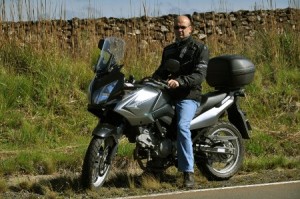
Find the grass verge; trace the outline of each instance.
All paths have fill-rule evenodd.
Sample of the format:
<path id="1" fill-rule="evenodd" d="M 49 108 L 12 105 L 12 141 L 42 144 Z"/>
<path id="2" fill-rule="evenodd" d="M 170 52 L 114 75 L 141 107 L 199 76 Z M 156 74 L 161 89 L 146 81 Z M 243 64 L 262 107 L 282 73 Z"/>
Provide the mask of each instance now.
<path id="1" fill-rule="evenodd" d="M 85 52 L 83 57 L 79 53 L 75 56 L 56 48 L 52 48 L 39 51 L 32 46 L 20 46 L 16 43 L 3 41 L 0 46 L 0 173 L 1 177 L 13 175 L 40 175 L 53 174 L 68 170 L 76 174 L 80 172 L 84 153 L 89 143 L 92 129 L 96 126 L 97 119 L 86 111 L 86 90 L 93 76 L 92 67 L 97 57 L 98 51 L 95 43 L 95 49 L 78 49 Z M 219 49 L 215 39 L 208 40 L 207 43 L 211 50 L 212 57 L 222 54 L 242 54 L 254 62 L 256 66 L 255 81 L 246 88 L 247 97 L 241 101 L 243 109 L 248 113 L 248 117 L 253 127 L 253 131 L 250 140 L 246 141 L 247 157 L 242 171 L 258 171 L 264 169 L 275 169 L 279 168 L 298 169 L 300 164 L 299 158 L 300 154 L 300 129 L 299 125 L 300 119 L 300 68 L 299 64 L 300 56 L 300 40 L 298 35 L 290 29 L 281 34 L 276 34 L 276 31 L 262 32 L 257 33 L 255 40 L 248 42 L 239 38 L 230 46 Z M 127 39 L 131 48 L 124 62 L 125 66 L 124 71 L 126 75 L 133 74 L 138 78 L 150 75 L 155 69 L 160 61 L 162 47 L 157 45 L 149 46 L 140 52 L 136 41 Z M 168 189 L 175 184 L 158 181 L 150 176 L 140 176 L 124 174 L 111 184 L 112 187 L 121 187 L 120 182 L 128 184 L 130 189 L 143 188 L 153 190 Z M 52 187 L 57 185 L 63 187 L 62 191 L 76 190 L 77 183 L 74 175 L 70 178 L 63 178 L 61 183 L 55 182 L 45 190 L 36 184 L 20 184 L 20 189 L 32 190 L 38 193 L 45 193 L 53 195 L 53 190 L 60 190 Z M 134 145 L 123 141 L 117 153 L 122 157 L 131 158 Z M 8 187 L 4 181 L 0 181 L 0 190 L 5 191 Z M 171 176 L 178 177 L 175 170 Z"/>

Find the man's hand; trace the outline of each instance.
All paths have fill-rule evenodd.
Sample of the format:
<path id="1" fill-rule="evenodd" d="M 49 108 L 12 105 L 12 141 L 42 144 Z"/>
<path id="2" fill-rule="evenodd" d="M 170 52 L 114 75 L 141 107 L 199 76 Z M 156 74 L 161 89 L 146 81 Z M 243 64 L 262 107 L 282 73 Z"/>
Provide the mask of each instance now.
<path id="1" fill-rule="evenodd" d="M 179 87 L 179 82 L 173 79 L 169 79 L 171 80 L 168 80 L 168 86 L 171 88 L 175 88 Z"/>

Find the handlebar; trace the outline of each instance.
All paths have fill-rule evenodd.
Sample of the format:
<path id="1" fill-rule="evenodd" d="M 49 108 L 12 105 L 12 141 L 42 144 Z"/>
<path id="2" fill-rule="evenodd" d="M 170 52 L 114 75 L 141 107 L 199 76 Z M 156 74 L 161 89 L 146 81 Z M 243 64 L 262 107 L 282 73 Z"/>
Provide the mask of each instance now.
<path id="1" fill-rule="evenodd" d="M 144 87 L 146 85 L 150 85 L 157 88 L 162 89 L 170 89 L 169 85 L 168 87 L 168 82 L 164 80 L 157 80 L 151 77 L 146 77 L 141 80 L 139 81 L 132 81 L 132 78 L 129 82 L 130 86 L 128 85 L 126 86 L 132 89 L 137 88 Z"/>
<path id="2" fill-rule="evenodd" d="M 153 86 L 160 89 L 170 89 L 169 85 L 168 87 L 168 82 L 164 80 L 157 80 L 153 78 L 149 77 L 151 78 L 148 77 L 148 78 L 143 79 L 143 84 L 145 84 Z"/>

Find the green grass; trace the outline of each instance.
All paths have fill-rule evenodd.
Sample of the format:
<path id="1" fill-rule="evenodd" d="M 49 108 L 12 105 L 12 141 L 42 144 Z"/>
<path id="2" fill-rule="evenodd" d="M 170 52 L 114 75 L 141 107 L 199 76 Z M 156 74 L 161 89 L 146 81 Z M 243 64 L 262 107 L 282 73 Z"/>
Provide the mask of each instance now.
<path id="1" fill-rule="evenodd" d="M 5 180 L 4 179 L 0 179 L 0 193 L 4 193 L 8 190 L 8 186 Z"/>
<path id="2" fill-rule="evenodd" d="M 7 150 L 6 158 L 0 162 L 0 175 L 26 174 L 41 175 L 48 174 L 52 174 L 57 172 L 61 170 L 68 170 L 75 171 L 82 166 L 82 157 L 83 157 L 88 143 L 84 144 L 86 145 L 70 146 L 67 145 L 53 149 L 40 148 L 9 151 L 11 152 L 9 154 Z"/>
<path id="3" fill-rule="evenodd" d="M 280 155 L 262 155 L 258 156 L 251 156 L 246 158 L 244 162 L 243 169 L 247 171 L 253 171 L 264 170 L 281 168 L 286 169 L 295 169 L 295 168 L 299 169 L 300 167 L 299 160 L 300 162 L 300 157 L 288 157 L 290 158 Z"/>
<path id="4" fill-rule="evenodd" d="M 83 157 L 91 137 L 91 132 L 98 122 L 96 118 L 87 112 L 87 100 L 86 93 L 89 83 L 93 76 L 93 65 L 96 61 L 99 51 L 96 43 L 94 47 L 78 49 L 78 54 L 70 54 L 52 46 L 43 50 L 38 50 L 29 45 L 21 47 L 15 43 L 2 42 L 0 49 L 0 148 L 1 157 L 0 175 L 15 174 L 49 174 L 57 172 L 62 169 L 80 171 Z M 289 30 L 280 36 L 273 31 L 257 33 L 256 37 L 252 42 L 247 42 L 238 37 L 233 46 L 219 48 L 216 39 L 211 39 L 207 41 L 212 57 L 222 54 L 241 54 L 247 57 L 255 63 L 256 69 L 254 82 L 246 87 L 247 97 L 241 100 L 241 105 L 247 113 L 253 128 L 251 139 L 246 142 L 247 155 L 243 169 L 250 170 L 281 167 L 286 168 L 299 168 L 300 162 L 296 157 L 300 157 L 300 129 L 299 125 L 300 119 L 300 68 L 299 64 L 300 52 L 300 39 L 296 33 Z M 162 47 L 157 45 L 148 46 L 140 50 L 136 41 L 128 39 L 130 50 L 126 55 L 124 71 L 126 75 L 132 74 L 139 79 L 152 73 L 160 63 Z M 134 145 L 122 140 L 118 153 L 120 156 L 131 157 Z M 147 178 L 149 184 L 156 189 L 156 183 Z M 205 85 L 205 90 L 212 89 Z"/>

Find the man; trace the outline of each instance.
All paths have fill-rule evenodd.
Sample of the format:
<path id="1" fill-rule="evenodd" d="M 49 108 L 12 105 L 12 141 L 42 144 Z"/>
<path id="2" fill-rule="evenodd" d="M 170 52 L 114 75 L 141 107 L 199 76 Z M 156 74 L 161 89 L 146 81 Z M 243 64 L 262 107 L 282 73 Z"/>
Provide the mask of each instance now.
<path id="1" fill-rule="evenodd" d="M 209 55 L 209 51 L 207 47 L 199 42 L 195 41 L 192 37 L 192 30 L 193 30 L 190 18 L 184 15 L 176 17 L 174 24 L 174 30 L 176 38 L 176 41 L 164 48 L 160 67 L 154 72 L 153 77 L 167 80 L 168 85 L 170 88 L 170 94 L 174 100 L 176 109 L 177 119 L 177 140 L 178 170 L 184 173 L 184 186 L 189 188 L 194 186 L 194 160 L 190 127 L 190 123 L 194 116 L 196 111 L 200 104 L 201 94 L 201 83 L 205 80 Z M 175 59 L 180 62 L 180 69 L 178 73 L 174 74 L 170 74 L 163 66 L 167 59 Z"/>

